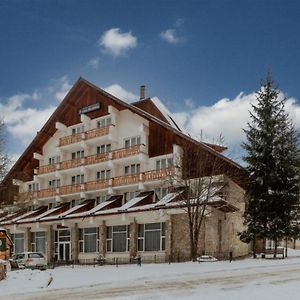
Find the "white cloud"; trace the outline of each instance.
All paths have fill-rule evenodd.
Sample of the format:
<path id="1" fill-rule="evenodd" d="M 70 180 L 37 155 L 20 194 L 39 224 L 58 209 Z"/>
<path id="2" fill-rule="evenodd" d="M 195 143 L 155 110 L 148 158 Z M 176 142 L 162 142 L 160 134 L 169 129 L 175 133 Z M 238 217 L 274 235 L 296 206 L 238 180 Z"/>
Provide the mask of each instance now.
<path id="1" fill-rule="evenodd" d="M 184 40 L 183 39 L 182 37 L 179 37 L 179 33 L 181 30 L 184 23 L 184 20 L 180 18 L 176 20 L 176 21 L 172 27 L 173 28 L 165 29 L 167 30 L 163 31 L 160 33 L 160 37 L 167 42 L 172 44 L 176 44 Z"/>
<path id="2" fill-rule="evenodd" d="M 98 42 L 99 46 L 103 48 L 106 53 L 111 54 L 111 55 L 116 57 L 126 53 L 126 51 L 137 46 L 137 37 L 133 36 L 131 32 L 126 32 L 122 33 L 120 28 L 111 28 L 103 33 Z"/>
<path id="3" fill-rule="evenodd" d="M 51 87 L 54 89 L 57 89 L 57 91 L 55 94 L 56 99 L 61 102 L 69 91 L 72 86 L 69 81 L 69 79 L 67 75 L 64 75 L 56 82 L 55 87 Z"/>
<path id="4" fill-rule="evenodd" d="M 231 147 L 240 145 L 245 138 L 242 128 L 247 128 L 247 124 L 250 120 L 249 111 L 253 111 L 251 104 L 257 105 L 257 102 L 255 93 L 246 94 L 241 93 L 232 99 L 225 98 L 221 99 L 211 106 L 200 106 L 190 111 L 175 113 L 174 117 L 178 124 L 184 127 L 189 134 L 198 139 L 201 137 L 206 141 L 211 142 L 222 134 L 224 136 L 226 144 Z M 288 112 L 294 123 L 296 128 L 300 128 L 300 106 L 296 99 L 292 98 L 288 98 L 286 102 L 286 111 Z M 282 100 L 284 98 L 284 94 L 280 92 L 279 96 Z"/>
<path id="5" fill-rule="evenodd" d="M 99 57 L 94 57 L 96 58 L 92 58 L 88 63 L 88 66 L 92 67 L 94 69 L 98 69 L 99 65 Z"/>
<path id="6" fill-rule="evenodd" d="M 104 90 L 122 100 L 130 103 L 131 102 L 137 101 L 139 97 L 131 92 L 128 91 L 123 88 L 118 84 L 113 84 L 105 88 L 104 89 Z"/>
<path id="7" fill-rule="evenodd" d="M 13 138 L 17 140 L 20 144 L 27 145 L 37 132 L 43 125 L 54 111 L 55 107 L 51 106 L 44 108 L 34 108 L 26 107 L 25 100 L 29 100 L 33 99 L 34 95 L 24 94 L 19 95 L 15 95 L 7 99 L 6 103 L 0 103 L 0 112 L 1 110 L 0 118 L 3 118 L 4 122 L 6 125 L 7 131 L 11 134 Z"/>
<path id="8" fill-rule="evenodd" d="M 191 109 L 194 108 L 195 104 L 193 100 L 190 98 L 188 98 L 184 100 L 184 102 L 187 107 Z"/>
<path id="9" fill-rule="evenodd" d="M 175 29 L 168 29 L 164 31 L 163 30 L 160 34 L 160 37 L 169 43 L 174 44 L 178 43 L 180 40 Z"/>

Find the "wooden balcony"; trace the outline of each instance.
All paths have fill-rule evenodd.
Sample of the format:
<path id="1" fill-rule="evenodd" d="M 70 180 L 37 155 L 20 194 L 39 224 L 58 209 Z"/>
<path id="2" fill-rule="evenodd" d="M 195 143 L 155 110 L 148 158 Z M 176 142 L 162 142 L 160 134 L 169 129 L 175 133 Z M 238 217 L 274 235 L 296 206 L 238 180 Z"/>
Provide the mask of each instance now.
<path id="1" fill-rule="evenodd" d="M 81 190 L 81 185 L 83 184 L 72 184 L 74 185 L 61 186 L 59 189 L 59 195 L 71 194 L 75 193 L 79 193 Z"/>
<path id="2" fill-rule="evenodd" d="M 37 192 L 37 198 L 43 198 L 52 197 L 56 195 L 56 189 L 54 188 L 49 188 L 47 189 L 42 189 Z"/>
<path id="3" fill-rule="evenodd" d="M 138 174 L 133 174 L 122 176 L 117 177 L 113 178 L 113 186 L 118 186 L 132 184 L 138 183 L 140 180 L 140 173 L 136 173 Z"/>
<path id="4" fill-rule="evenodd" d="M 90 139 L 101 136 L 107 135 L 109 132 L 109 126 L 105 126 L 107 127 L 102 127 L 90 130 L 85 132 L 85 139 Z"/>
<path id="5" fill-rule="evenodd" d="M 141 145 L 135 145 L 135 146 L 128 148 L 124 148 L 112 151 L 112 159 L 120 159 L 126 157 L 132 156 L 140 153 L 140 149 Z"/>
<path id="6" fill-rule="evenodd" d="M 59 164 L 59 169 L 62 170 L 73 168 L 77 167 L 81 165 L 81 161 L 82 159 L 80 158 L 76 158 L 78 159 L 75 159 L 64 161 Z"/>
<path id="7" fill-rule="evenodd" d="M 149 181 L 165 179 L 169 177 L 174 175 L 174 168 L 169 168 L 165 169 L 155 170 L 148 171 L 143 174 L 143 181 Z"/>
<path id="8" fill-rule="evenodd" d="M 56 165 L 54 164 L 50 164 L 52 165 L 48 165 L 40 166 L 37 170 L 37 174 L 39 175 L 48 173 L 55 172 L 56 168 Z"/>
<path id="9" fill-rule="evenodd" d="M 87 191 L 94 190 L 103 189 L 108 187 L 109 185 L 109 180 L 107 179 L 103 179 L 105 180 L 100 180 L 88 182 L 86 183 L 85 188 Z"/>
<path id="10" fill-rule="evenodd" d="M 75 134 L 60 138 L 59 141 L 59 146 L 63 146 L 68 145 L 79 142 L 82 140 L 86 140 L 101 136 L 107 135 L 109 132 L 109 126 L 105 126 L 107 127 L 103 127 L 90 130 L 86 131 L 86 132 Z"/>
<path id="11" fill-rule="evenodd" d="M 107 152 L 105 153 L 101 153 L 89 156 L 88 155 L 85 159 L 85 164 L 87 165 L 91 164 L 100 163 L 108 160 L 109 158 L 109 153 Z"/>
<path id="12" fill-rule="evenodd" d="M 59 141 L 59 146 L 63 146 L 68 145 L 74 143 L 80 142 L 82 139 L 82 133 L 77 133 L 79 134 L 76 134 L 60 138 Z"/>

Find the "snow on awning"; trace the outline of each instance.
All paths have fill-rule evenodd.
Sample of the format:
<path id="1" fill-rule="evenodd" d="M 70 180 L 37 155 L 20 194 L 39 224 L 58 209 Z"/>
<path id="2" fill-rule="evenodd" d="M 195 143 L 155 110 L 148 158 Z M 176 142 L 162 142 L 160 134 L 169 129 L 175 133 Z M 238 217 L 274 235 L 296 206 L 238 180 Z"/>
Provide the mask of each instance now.
<path id="1" fill-rule="evenodd" d="M 169 203 L 173 201 L 180 195 L 185 191 L 183 190 L 179 191 L 178 191 L 170 193 L 166 195 L 160 200 L 155 204 L 155 207 L 162 206 L 164 206 Z"/>
<path id="2" fill-rule="evenodd" d="M 98 215 L 109 212 L 117 212 L 120 207 L 121 207 L 122 203 L 123 195 L 116 195 L 109 198 L 109 199 L 103 202 L 98 205 L 99 207 L 96 206 L 94 211 L 89 214 L 91 215 Z M 97 207 L 97 211 L 96 209 Z"/>
<path id="3" fill-rule="evenodd" d="M 154 192 L 152 191 L 148 192 L 143 192 L 141 193 L 136 197 L 132 199 L 123 205 L 119 210 L 120 211 L 124 211 L 130 208 L 131 208 L 145 204 L 151 204 L 153 201 L 153 196 Z"/>
<path id="4" fill-rule="evenodd" d="M 82 203 L 73 207 L 72 207 L 58 215 L 53 216 L 52 218 L 54 219 L 58 219 L 70 216 L 71 218 L 72 216 L 72 214 L 78 212 L 79 210 L 86 209 L 91 206 L 94 206 L 94 201 L 96 200 L 87 200 Z"/>
<path id="5" fill-rule="evenodd" d="M 54 208 L 47 210 L 46 211 L 31 218 L 28 218 L 20 220 L 18 223 L 26 223 L 37 222 L 41 220 L 46 220 L 47 218 L 47 216 L 49 216 L 58 212 L 62 209 L 68 209 L 66 208 L 70 205 L 65 203 L 63 204 L 61 204 Z"/>
<path id="6" fill-rule="evenodd" d="M 1 224 L 7 225 L 8 224 L 14 223 L 14 220 L 21 216 L 22 216 L 27 213 L 25 209 L 24 211 L 23 209 L 15 213 L 7 215 L 5 219 L 1 221 Z"/>

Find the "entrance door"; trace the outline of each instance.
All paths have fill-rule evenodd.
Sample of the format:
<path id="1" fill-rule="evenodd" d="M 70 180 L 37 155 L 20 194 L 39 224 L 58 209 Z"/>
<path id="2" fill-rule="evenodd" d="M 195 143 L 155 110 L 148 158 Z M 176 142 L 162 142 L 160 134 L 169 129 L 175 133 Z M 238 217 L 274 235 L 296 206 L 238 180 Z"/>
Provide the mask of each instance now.
<path id="1" fill-rule="evenodd" d="M 63 261 L 70 261 L 71 257 L 71 247 L 70 242 L 61 242 L 60 241 L 59 246 L 58 260 Z"/>

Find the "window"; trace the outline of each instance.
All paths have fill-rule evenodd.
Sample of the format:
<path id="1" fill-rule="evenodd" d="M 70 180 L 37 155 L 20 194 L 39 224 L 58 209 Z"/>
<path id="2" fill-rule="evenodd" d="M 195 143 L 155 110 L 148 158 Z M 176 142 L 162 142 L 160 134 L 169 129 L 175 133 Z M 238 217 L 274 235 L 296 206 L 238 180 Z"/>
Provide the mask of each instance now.
<path id="1" fill-rule="evenodd" d="M 173 158 L 164 158 L 162 159 L 156 160 L 156 170 L 164 169 L 169 168 L 173 166 Z"/>
<path id="2" fill-rule="evenodd" d="M 124 203 L 125 203 L 136 197 L 139 193 L 140 192 L 137 191 L 133 192 L 128 192 L 124 193 Z"/>
<path id="3" fill-rule="evenodd" d="M 104 144 L 100 146 L 97 146 L 97 154 L 109 152 L 111 151 L 111 144 Z"/>
<path id="4" fill-rule="evenodd" d="M 155 192 L 159 200 L 160 200 L 164 197 L 169 193 L 169 189 L 167 188 L 162 188 L 164 187 L 155 189 Z"/>
<path id="5" fill-rule="evenodd" d="M 76 207 L 74 206 L 78 205 L 78 200 L 73 199 L 72 201 L 71 199 L 71 207 Z"/>
<path id="6" fill-rule="evenodd" d="M 165 249 L 165 223 L 150 223 L 148 224 L 139 224 L 138 227 L 138 251 L 164 251 Z"/>
<path id="7" fill-rule="evenodd" d="M 125 148 L 133 147 L 133 146 L 141 144 L 141 140 L 140 136 L 135 136 L 137 137 L 133 137 L 125 139 Z"/>
<path id="8" fill-rule="evenodd" d="M 52 156 L 54 157 L 49 157 L 48 161 L 49 163 L 49 165 L 53 165 L 60 162 L 60 157 L 58 156 Z"/>
<path id="9" fill-rule="evenodd" d="M 118 226 L 108 226 L 107 229 L 107 241 L 106 239 L 107 252 L 124 252 L 129 251 L 129 226 L 127 225 L 122 225 Z"/>
<path id="10" fill-rule="evenodd" d="M 133 164 L 129 166 L 125 166 L 124 169 L 124 174 L 127 175 L 140 173 L 140 164 Z"/>
<path id="11" fill-rule="evenodd" d="M 11 234 L 11 238 L 14 244 L 13 247 L 13 252 L 16 254 L 22 252 L 24 252 L 24 233 L 18 233 L 14 234 Z"/>
<path id="12" fill-rule="evenodd" d="M 79 229 L 79 252 L 89 253 L 90 252 L 97 252 L 98 250 L 98 229 L 96 228 L 82 228 L 84 229 Z"/>
<path id="13" fill-rule="evenodd" d="M 38 191 L 39 189 L 39 183 L 31 183 L 33 184 L 29 184 L 28 187 L 28 191 L 31 192 Z"/>
<path id="14" fill-rule="evenodd" d="M 97 127 L 99 128 L 108 126 L 112 124 L 110 115 L 109 117 L 107 117 L 100 119 L 97 123 Z"/>
<path id="15" fill-rule="evenodd" d="M 82 125 L 72 128 L 72 135 L 73 135 L 84 132 L 84 127 L 85 126 Z"/>
<path id="16" fill-rule="evenodd" d="M 71 179 L 71 184 L 73 185 L 77 184 L 84 183 L 84 174 L 77 174 L 79 175 L 72 176 Z"/>
<path id="17" fill-rule="evenodd" d="M 98 171 L 97 174 L 97 180 L 101 180 L 110 179 L 111 175 L 111 170 L 100 170 L 102 171 Z"/>
<path id="18" fill-rule="evenodd" d="M 52 209 L 54 206 L 54 204 L 53 203 L 49 203 L 48 205 L 48 209 Z"/>
<path id="19" fill-rule="evenodd" d="M 72 155 L 72 160 L 75 159 L 83 158 L 84 156 L 84 150 L 80 150 L 80 151 L 73 152 Z"/>
<path id="20" fill-rule="evenodd" d="M 36 252 L 46 253 L 46 232 L 32 232 L 31 235 L 31 251 Z"/>
<path id="21" fill-rule="evenodd" d="M 51 188 L 55 188 L 60 187 L 60 179 L 52 179 L 54 180 L 50 180 L 48 183 L 48 187 Z"/>
<path id="22" fill-rule="evenodd" d="M 97 196 L 96 199 L 96 205 L 100 204 L 101 203 L 106 201 L 110 196 L 108 195 L 103 195 L 101 196 Z"/>

